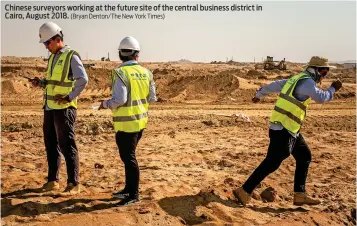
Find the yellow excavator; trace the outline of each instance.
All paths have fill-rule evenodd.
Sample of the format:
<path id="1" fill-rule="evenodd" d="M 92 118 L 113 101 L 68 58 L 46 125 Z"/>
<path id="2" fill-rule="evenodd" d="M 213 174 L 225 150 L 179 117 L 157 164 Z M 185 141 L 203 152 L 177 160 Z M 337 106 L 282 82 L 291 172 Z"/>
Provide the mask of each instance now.
<path id="1" fill-rule="evenodd" d="M 275 69 L 282 70 L 286 70 L 285 57 L 283 60 L 279 61 L 274 61 L 273 58 L 274 57 L 268 56 L 267 57 L 263 64 L 264 64 L 264 70 L 271 70 Z M 276 62 L 280 62 L 278 64 L 274 63 Z"/>

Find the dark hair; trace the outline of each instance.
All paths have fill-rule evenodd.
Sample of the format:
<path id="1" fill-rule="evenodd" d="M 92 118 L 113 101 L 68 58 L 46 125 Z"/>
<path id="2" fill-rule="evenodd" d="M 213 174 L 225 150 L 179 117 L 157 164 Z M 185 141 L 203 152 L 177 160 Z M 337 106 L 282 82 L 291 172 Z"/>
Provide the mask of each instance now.
<path id="1" fill-rule="evenodd" d="M 134 60 L 136 56 L 137 56 L 139 52 L 137 51 L 130 50 L 126 49 L 121 49 L 119 52 L 119 56 L 120 60 L 124 62 L 127 61 Z"/>
<path id="2" fill-rule="evenodd" d="M 59 38 L 62 42 L 64 39 L 63 38 L 64 36 L 61 30 L 60 33 L 61 34 L 57 34 L 50 39 L 51 40 L 56 40 L 54 39 Z"/>

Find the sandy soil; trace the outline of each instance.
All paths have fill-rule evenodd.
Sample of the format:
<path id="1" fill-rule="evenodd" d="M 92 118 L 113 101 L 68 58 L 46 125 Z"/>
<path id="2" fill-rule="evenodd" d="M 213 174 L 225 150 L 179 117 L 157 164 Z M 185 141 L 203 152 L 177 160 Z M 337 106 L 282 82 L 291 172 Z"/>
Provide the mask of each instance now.
<path id="1" fill-rule="evenodd" d="M 286 72 L 255 70 L 254 64 L 241 64 L 145 63 L 154 73 L 160 102 L 151 105 L 149 124 L 137 149 L 137 155 L 141 171 L 140 186 L 141 203 L 125 207 L 115 207 L 118 200 L 112 199 L 111 193 L 122 188 L 124 181 L 124 170 L 115 142 L 110 111 L 91 111 L 91 103 L 110 95 L 108 72 L 119 62 L 97 62 L 95 67 L 87 69 L 90 79 L 89 85 L 80 99 L 76 129 L 78 146 L 80 154 L 80 175 L 83 191 L 79 196 L 64 196 L 59 193 L 42 193 L 37 191 L 46 180 L 47 166 L 42 133 L 43 113 L 41 107 L 41 91 L 32 89 L 20 75 L 37 76 L 43 77 L 46 63 L 38 58 L 2 57 L 1 170 L 1 215 L 2 225 L 188 225 L 355 225 L 356 187 L 356 103 L 355 99 L 356 70 L 346 70 L 340 65 L 321 86 L 328 87 L 333 78 L 339 77 L 345 84 L 331 103 L 311 105 L 302 132 L 312 151 L 313 159 L 309 172 L 307 187 L 308 193 L 323 200 L 322 204 L 314 207 L 304 206 L 299 207 L 292 204 L 295 163 L 292 157 L 283 162 L 279 170 L 268 176 L 254 192 L 252 202 L 245 208 L 234 200 L 232 190 L 241 185 L 265 156 L 268 143 L 268 121 L 276 95 L 271 95 L 259 104 L 251 104 L 250 100 L 256 89 L 273 80 L 286 77 L 301 70 L 302 65 L 290 63 Z M 261 196 L 262 192 L 270 186 L 276 191 L 276 200 L 271 202 Z M 60 175 L 61 190 L 66 186 L 66 168 L 63 160 Z M 251 122 L 241 117 L 234 118 L 221 115 L 246 114 Z M 102 169 L 93 168 L 96 163 L 104 165 Z"/>

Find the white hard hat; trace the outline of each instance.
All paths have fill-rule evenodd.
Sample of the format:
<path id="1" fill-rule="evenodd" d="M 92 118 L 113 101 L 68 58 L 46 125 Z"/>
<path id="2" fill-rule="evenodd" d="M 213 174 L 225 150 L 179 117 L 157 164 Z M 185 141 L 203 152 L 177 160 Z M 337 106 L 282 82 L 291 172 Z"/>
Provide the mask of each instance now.
<path id="1" fill-rule="evenodd" d="M 125 49 L 129 50 L 140 51 L 140 47 L 139 43 L 135 38 L 131 36 L 128 36 L 124 38 L 120 43 L 118 50 L 122 50 Z"/>
<path id="2" fill-rule="evenodd" d="M 61 34 L 62 29 L 56 24 L 52 22 L 46 22 L 40 27 L 39 32 L 39 36 L 40 38 L 39 43 L 42 43 L 47 41 L 53 37 L 58 34 Z"/>

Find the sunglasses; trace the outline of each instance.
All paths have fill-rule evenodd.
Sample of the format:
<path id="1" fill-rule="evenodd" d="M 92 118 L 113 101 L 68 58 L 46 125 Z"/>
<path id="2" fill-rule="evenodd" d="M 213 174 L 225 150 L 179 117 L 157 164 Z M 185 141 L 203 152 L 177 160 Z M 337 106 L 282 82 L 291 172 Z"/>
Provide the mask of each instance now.
<path id="1" fill-rule="evenodd" d="M 47 46 L 55 39 L 53 39 L 52 38 L 48 40 L 42 43 L 46 46 Z"/>
<path id="2" fill-rule="evenodd" d="M 327 67 L 322 68 L 320 69 L 324 71 L 320 72 L 321 74 L 321 76 L 326 77 L 329 71 L 329 68 Z"/>

